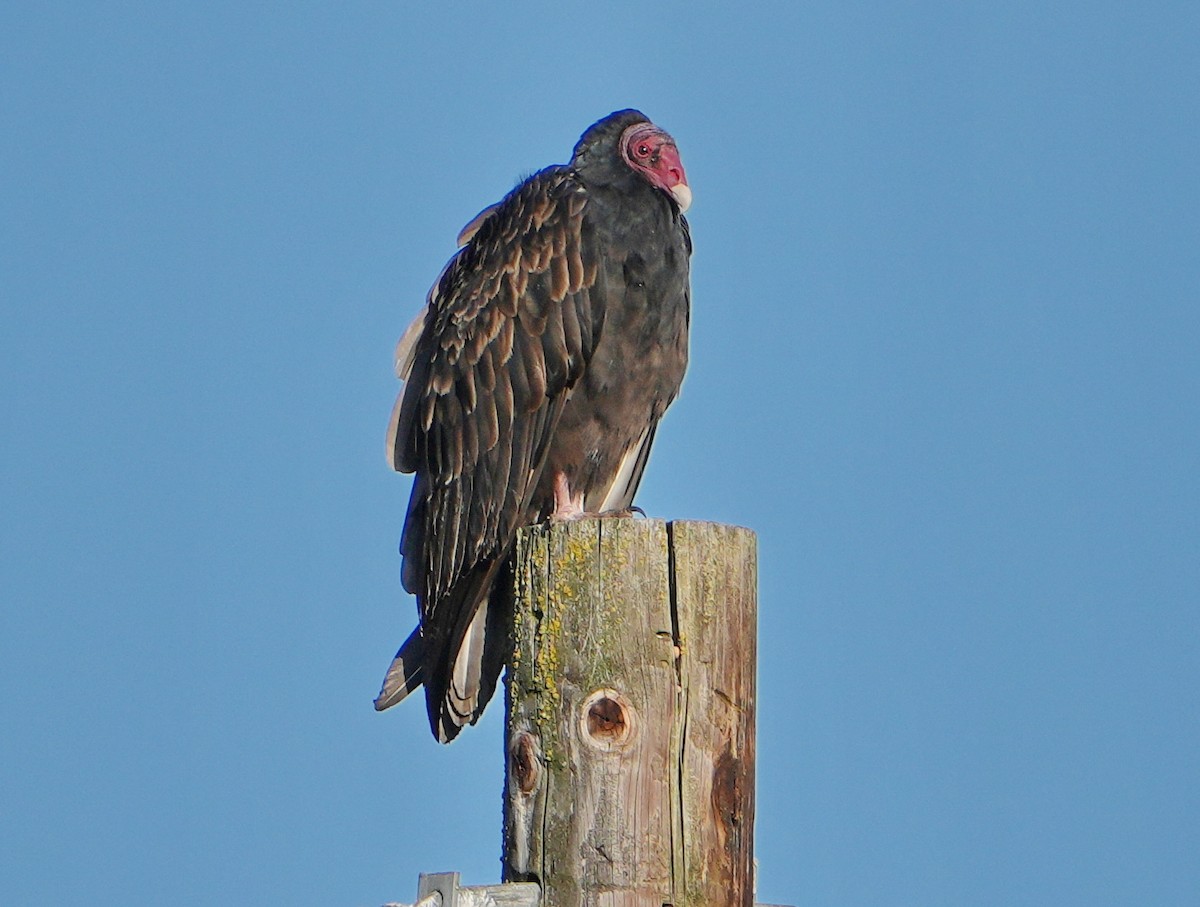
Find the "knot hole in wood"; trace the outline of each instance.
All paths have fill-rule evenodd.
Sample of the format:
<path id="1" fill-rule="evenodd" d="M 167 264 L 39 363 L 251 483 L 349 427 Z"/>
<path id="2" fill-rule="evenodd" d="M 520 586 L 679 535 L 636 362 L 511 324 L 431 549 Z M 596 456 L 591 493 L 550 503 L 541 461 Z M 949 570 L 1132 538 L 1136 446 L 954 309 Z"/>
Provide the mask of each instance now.
<path id="1" fill-rule="evenodd" d="M 521 793 L 527 795 L 532 794 L 537 788 L 542 770 L 538 744 L 533 734 L 526 731 L 518 734 L 512 746 L 510 755 L 511 775 Z"/>
<path id="2" fill-rule="evenodd" d="M 599 689 L 590 694 L 583 702 L 580 712 L 580 729 L 583 739 L 592 747 L 605 751 L 624 749 L 633 741 L 637 726 L 636 713 L 627 697 L 613 689 Z"/>

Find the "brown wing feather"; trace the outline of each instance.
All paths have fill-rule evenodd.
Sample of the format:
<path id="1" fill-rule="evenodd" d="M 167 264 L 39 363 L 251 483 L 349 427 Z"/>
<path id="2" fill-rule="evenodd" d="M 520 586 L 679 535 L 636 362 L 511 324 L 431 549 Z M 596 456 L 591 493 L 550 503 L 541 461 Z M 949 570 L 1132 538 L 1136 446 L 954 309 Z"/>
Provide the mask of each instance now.
<path id="1" fill-rule="evenodd" d="M 467 244 L 453 258 L 430 296 L 430 309 L 412 355 L 410 374 L 392 421 L 389 449 L 397 469 L 417 473 L 402 539 L 404 586 L 418 597 L 422 623 L 420 647 L 408 653 L 419 652 L 433 730 L 440 739 L 452 738 L 462 724 L 479 716 L 479 688 L 486 694 L 495 683 L 476 668 L 459 673 L 471 679 L 471 690 L 449 689 L 459 650 L 520 525 L 532 518 L 531 501 L 555 424 L 594 347 L 604 313 L 594 311 L 590 292 L 599 269 L 583 223 L 586 194 L 565 168 L 551 168 L 530 178 L 472 224 Z M 406 689 L 380 692 L 381 708 L 400 700 L 410 687 L 415 669 L 399 672 Z"/>

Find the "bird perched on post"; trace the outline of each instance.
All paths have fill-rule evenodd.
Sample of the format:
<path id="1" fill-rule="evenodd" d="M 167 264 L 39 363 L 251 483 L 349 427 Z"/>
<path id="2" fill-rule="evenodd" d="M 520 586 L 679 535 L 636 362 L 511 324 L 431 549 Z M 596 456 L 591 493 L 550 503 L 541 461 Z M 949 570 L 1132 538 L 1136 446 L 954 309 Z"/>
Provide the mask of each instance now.
<path id="1" fill-rule="evenodd" d="M 508 641 L 506 583 L 500 582 L 519 528 L 542 520 L 630 510 L 659 420 L 679 390 L 688 356 L 690 234 L 684 216 L 692 196 L 674 140 L 637 110 L 621 110 L 585 130 L 569 162 L 535 173 L 469 223 L 459 236 L 459 247 L 429 294 L 428 303 L 397 346 L 397 372 L 406 381 L 391 418 L 386 452 L 393 469 L 415 475 L 401 542 L 403 585 L 417 597 L 420 623 L 393 660 L 374 706 L 384 710 L 424 684 L 432 733 L 443 743 L 477 720 L 495 687 Z"/>

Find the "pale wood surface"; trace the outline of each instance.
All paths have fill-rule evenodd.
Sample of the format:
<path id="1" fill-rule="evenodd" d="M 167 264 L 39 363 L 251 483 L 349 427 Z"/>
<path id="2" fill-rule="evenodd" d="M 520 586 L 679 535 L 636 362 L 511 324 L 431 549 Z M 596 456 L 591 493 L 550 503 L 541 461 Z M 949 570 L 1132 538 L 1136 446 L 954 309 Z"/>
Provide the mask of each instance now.
<path id="1" fill-rule="evenodd" d="M 607 517 L 533 528 L 521 534 L 516 559 L 516 609 L 514 651 L 508 678 L 508 774 L 505 816 L 505 879 L 540 881 L 547 907 L 590 905 L 745 907 L 752 905 L 754 778 L 756 559 L 754 535 L 749 530 L 709 523 Z"/>

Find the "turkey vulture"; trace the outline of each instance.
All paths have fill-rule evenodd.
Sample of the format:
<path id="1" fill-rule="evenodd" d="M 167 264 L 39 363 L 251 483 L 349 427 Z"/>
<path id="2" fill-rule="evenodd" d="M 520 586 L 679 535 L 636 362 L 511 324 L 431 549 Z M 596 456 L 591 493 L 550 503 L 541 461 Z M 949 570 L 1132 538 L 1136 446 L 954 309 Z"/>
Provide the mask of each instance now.
<path id="1" fill-rule="evenodd" d="M 688 355 L 690 234 L 683 215 L 692 197 L 674 139 L 636 110 L 621 110 L 585 130 L 569 164 L 551 166 L 534 174 L 470 222 L 459 235 L 459 247 L 430 292 L 427 304 L 397 346 L 397 372 L 405 381 L 390 422 L 386 452 L 394 470 L 415 474 L 401 541 L 403 586 L 417 597 L 420 624 L 396 654 L 374 706 L 382 711 L 424 683 L 432 732 L 443 743 L 477 720 L 496 685 L 509 635 L 505 572 L 518 528 L 546 519 L 630 510 L 660 418 L 679 390 Z"/>

